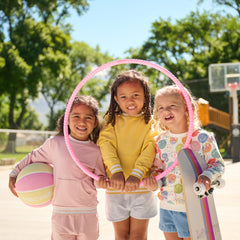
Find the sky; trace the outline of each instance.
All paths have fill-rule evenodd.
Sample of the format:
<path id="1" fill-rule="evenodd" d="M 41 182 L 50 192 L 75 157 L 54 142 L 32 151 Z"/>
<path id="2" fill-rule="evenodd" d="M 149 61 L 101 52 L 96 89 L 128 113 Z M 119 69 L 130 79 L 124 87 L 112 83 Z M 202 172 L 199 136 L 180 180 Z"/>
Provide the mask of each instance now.
<path id="1" fill-rule="evenodd" d="M 135 48 L 141 46 L 147 40 L 150 35 L 151 26 L 153 22 L 161 17 L 167 21 L 169 17 L 173 21 L 184 18 L 192 11 L 196 11 L 198 8 L 202 13 L 203 9 L 214 12 L 218 9 L 222 9 L 212 3 L 212 0 L 205 0 L 203 4 L 197 5 L 198 0 L 90 0 L 90 9 L 82 16 L 78 16 L 74 12 L 68 20 L 73 26 L 74 30 L 72 34 L 73 40 L 86 42 L 89 45 L 94 48 L 99 44 L 101 52 L 107 52 L 114 57 L 124 58 L 127 55 L 123 53 L 131 47 Z M 229 10 L 231 9 L 225 6 L 225 9 Z"/>
<path id="2" fill-rule="evenodd" d="M 212 4 L 212 0 L 205 0 L 203 4 L 197 5 L 198 0 L 89 0 L 90 6 L 88 11 L 84 15 L 78 16 L 74 11 L 67 20 L 73 27 L 72 40 L 80 41 L 84 41 L 90 46 L 94 48 L 99 45 L 101 52 L 108 52 L 112 57 L 116 57 L 124 59 L 127 56 L 124 53 L 127 49 L 141 47 L 146 40 L 150 37 L 150 32 L 152 23 L 160 18 L 167 20 L 171 17 L 171 21 L 179 20 L 186 17 L 192 11 L 196 11 L 198 8 L 201 13 L 204 9 L 213 12 L 222 9 Z M 46 125 L 47 121 L 46 115 L 49 111 L 43 98 L 39 98 L 32 103 L 39 115 L 39 119 Z M 64 105 L 60 104 L 56 107 L 61 109 Z M 230 11 L 232 10 L 226 7 L 224 9 Z"/>

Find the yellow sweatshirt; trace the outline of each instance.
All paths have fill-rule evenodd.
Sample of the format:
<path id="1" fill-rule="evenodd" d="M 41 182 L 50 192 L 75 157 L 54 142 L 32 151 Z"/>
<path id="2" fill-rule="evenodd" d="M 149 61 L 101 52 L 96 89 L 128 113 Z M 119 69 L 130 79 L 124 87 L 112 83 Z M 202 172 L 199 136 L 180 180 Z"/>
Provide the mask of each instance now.
<path id="1" fill-rule="evenodd" d="M 109 178 L 115 173 L 119 172 L 123 172 L 126 180 L 130 175 L 132 175 L 141 179 L 150 175 L 150 169 L 154 160 L 155 156 L 155 143 L 154 136 L 157 134 L 152 131 L 152 120 L 150 120 L 148 124 L 145 123 L 144 118 L 142 114 L 138 116 L 129 116 L 125 114 L 116 115 L 116 121 L 114 127 L 110 124 L 104 124 L 100 134 L 98 143 L 100 147 L 104 163 L 106 167 L 106 171 Z M 141 193 L 137 191 L 133 193 Z"/>

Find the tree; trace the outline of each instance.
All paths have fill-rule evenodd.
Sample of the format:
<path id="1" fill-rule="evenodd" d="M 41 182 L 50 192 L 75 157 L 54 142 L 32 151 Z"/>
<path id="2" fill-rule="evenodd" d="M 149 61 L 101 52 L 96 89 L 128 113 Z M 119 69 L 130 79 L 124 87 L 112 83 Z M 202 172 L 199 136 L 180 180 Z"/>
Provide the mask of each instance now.
<path id="1" fill-rule="evenodd" d="M 56 126 L 56 119 L 60 116 L 54 111 L 55 104 L 61 102 L 66 104 L 68 99 L 69 99 L 75 88 L 79 83 L 93 68 L 103 64 L 111 60 L 112 58 L 106 54 L 101 53 L 98 49 L 95 50 L 83 42 L 75 42 L 71 45 L 71 49 L 68 55 L 64 55 L 59 52 L 55 52 L 51 51 L 47 52 L 42 56 L 40 61 L 41 69 L 43 69 L 41 79 L 42 77 L 42 86 L 41 91 L 50 109 L 50 114 L 48 115 L 49 123 L 49 129 L 54 130 Z M 94 96 L 97 100 L 101 100 L 105 95 L 101 95 L 105 86 L 105 81 L 98 77 L 94 77 L 86 83 L 82 89 L 81 88 L 80 94 L 86 95 L 90 95 Z"/>
<path id="2" fill-rule="evenodd" d="M 74 42 L 72 50 L 70 54 L 71 61 L 72 65 L 72 69 L 71 82 L 74 83 L 72 91 L 86 75 L 95 68 L 100 66 L 114 59 L 106 53 L 101 53 L 99 48 L 94 49 L 90 47 L 84 42 Z M 109 73 L 103 76 L 99 75 L 95 76 L 87 82 L 81 90 L 81 94 L 94 96 L 99 102 L 105 97 L 106 93 L 106 88 L 108 89 L 110 83 L 105 79 Z"/>
<path id="3" fill-rule="evenodd" d="M 68 54 L 70 37 L 67 39 L 65 36 L 69 36 L 71 27 L 63 22 L 69 14 L 70 9 L 75 9 L 79 15 L 83 14 L 88 8 L 88 1 L 84 0 L 42 0 L 38 1 L 26 0 L 7 0 L 0 3 L 0 92 L 0 96 L 4 95 L 9 98 L 9 112 L 8 116 L 9 128 L 15 129 L 20 128 L 23 119 L 26 112 L 27 103 L 29 98 L 34 99 L 38 94 L 41 81 L 40 74 L 41 70 L 38 63 L 40 58 L 49 47 L 54 52 L 58 51 Z M 16 138 L 16 134 L 9 134 L 9 141 L 14 141 Z M 61 36 L 60 32 L 65 33 L 64 37 Z M 4 31 L 4 25 L 8 31 Z M 60 30 L 60 26 L 64 31 Z M 16 109 L 20 111 L 13 111 Z"/>
<path id="4" fill-rule="evenodd" d="M 240 18 L 240 0 L 212 0 L 212 2 L 223 6 L 224 5 L 229 7 L 237 11 L 237 12 Z M 200 4 L 205 1 L 203 0 L 199 0 L 198 3 Z"/>
<path id="5" fill-rule="evenodd" d="M 225 17 L 218 13 L 212 14 L 205 12 L 201 14 L 198 12 L 191 12 L 187 17 L 177 20 L 175 24 L 171 23 L 171 19 L 165 20 L 161 18 L 152 24 L 151 35 L 141 48 L 137 50 L 132 49 L 128 52 L 132 54 L 131 58 L 139 58 L 153 61 L 166 68 L 176 76 L 187 86 L 189 86 L 195 96 L 204 98 L 216 107 L 223 110 L 228 109 L 228 102 L 223 93 L 218 93 L 210 94 L 208 83 L 208 68 L 209 64 L 213 63 L 230 62 L 239 61 L 240 57 L 240 23 L 239 19 L 229 15 Z M 166 83 L 155 73 L 155 78 L 152 82 L 160 87 Z M 165 78 L 165 82 L 170 80 Z"/>
<path id="6" fill-rule="evenodd" d="M 23 118 L 26 113 L 28 100 L 30 98 L 35 99 L 38 95 L 41 81 L 40 74 L 42 70 L 38 63 L 40 58 L 46 49 L 50 48 L 56 51 L 58 46 L 65 50 L 66 41 L 63 41 L 63 37 L 58 39 L 56 38 L 60 34 L 54 34 L 50 26 L 47 26 L 41 23 L 37 23 L 30 19 L 25 21 L 23 25 L 15 27 L 13 31 L 12 42 L 4 42 L 2 50 L 0 54 L 5 60 L 5 65 L 0 71 L 1 94 L 4 94 L 9 97 L 9 115 L 8 119 L 9 123 L 9 128 L 14 129 L 20 129 Z M 9 141 L 14 141 L 16 137 L 15 133 L 9 134 Z M 16 113 L 15 109 L 21 109 Z M 22 30 L 26 34 L 22 35 Z M 63 42 L 63 44 L 59 44 L 59 42 Z"/>

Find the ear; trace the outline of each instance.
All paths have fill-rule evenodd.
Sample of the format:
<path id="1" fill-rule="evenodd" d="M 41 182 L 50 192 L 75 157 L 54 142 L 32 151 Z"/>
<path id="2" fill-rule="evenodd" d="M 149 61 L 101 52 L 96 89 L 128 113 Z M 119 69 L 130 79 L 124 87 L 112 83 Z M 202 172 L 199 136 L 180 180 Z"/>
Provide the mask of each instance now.
<path id="1" fill-rule="evenodd" d="M 117 97 L 115 95 L 114 98 L 117 103 L 118 103 Z"/>
<path id="2" fill-rule="evenodd" d="M 97 126 L 98 122 L 96 121 L 99 121 L 95 118 L 94 128 Z"/>

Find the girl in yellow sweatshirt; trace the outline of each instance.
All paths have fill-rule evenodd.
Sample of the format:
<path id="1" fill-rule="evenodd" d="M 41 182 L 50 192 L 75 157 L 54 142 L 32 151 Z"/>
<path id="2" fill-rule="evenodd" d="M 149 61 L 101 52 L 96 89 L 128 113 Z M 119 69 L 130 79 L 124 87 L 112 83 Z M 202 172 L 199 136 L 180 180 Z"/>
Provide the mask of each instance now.
<path id="1" fill-rule="evenodd" d="M 149 176 L 151 167 L 155 156 L 155 148 L 154 133 L 152 130 L 152 123 L 150 101 L 150 91 L 148 82 L 140 72 L 133 70 L 129 70 L 118 75 L 114 81 L 111 88 L 111 98 L 109 108 L 104 117 L 105 121 L 99 137 L 99 144 L 106 169 L 110 182 L 110 186 L 106 192 L 106 209 L 107 219 L 112 222 L 114 227 L 116 240 L 125 239 L 137 239 L 146 240 L 149 218 L 156 216 L 157 212 L 156 200 L 154 194 L 145 188 L 139 186 L 141 179 Z"/>

